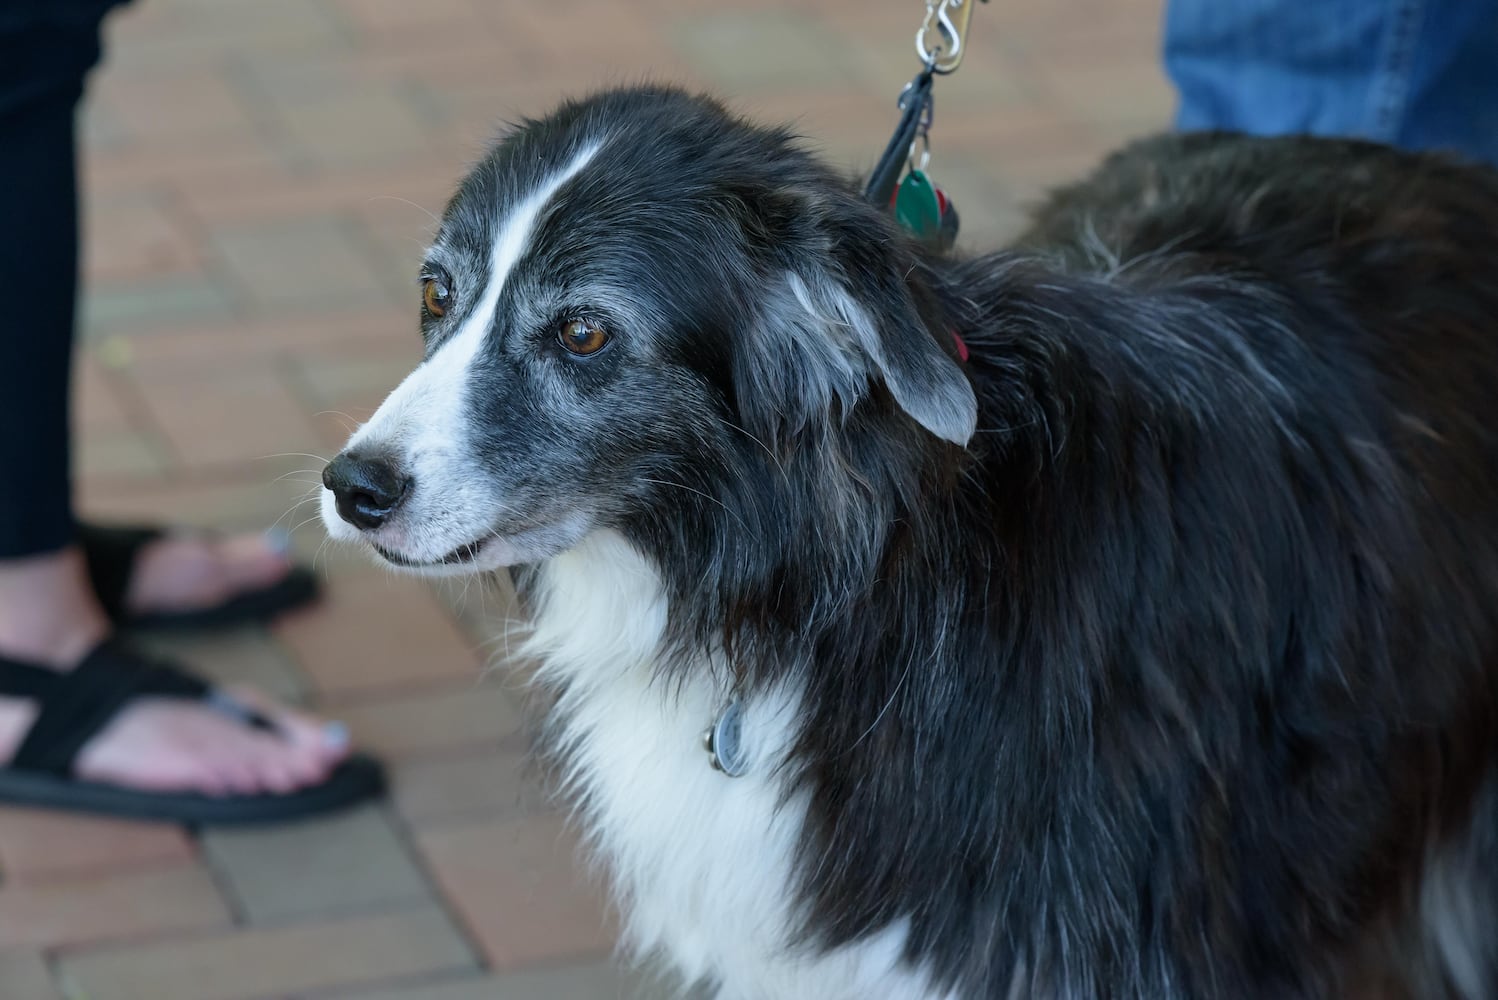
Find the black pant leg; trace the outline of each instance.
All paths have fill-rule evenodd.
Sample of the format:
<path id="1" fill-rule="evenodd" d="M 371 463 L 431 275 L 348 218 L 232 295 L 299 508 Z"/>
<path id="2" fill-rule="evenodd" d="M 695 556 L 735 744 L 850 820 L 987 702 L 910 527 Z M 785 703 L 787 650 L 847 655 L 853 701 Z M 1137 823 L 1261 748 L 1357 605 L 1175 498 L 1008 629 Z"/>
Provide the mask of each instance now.
<path id="1" fill-rule="evenodd" d="M 69 544 L 73 536 L 69 394 L 78 284 L 78 211 L 75 118 L 85 76 L 99 56 L 99 21 L 60 21 L 49 18 L 31 22 L 0 20 L 0 286 L 5 290 L 0 300 L 0 559 L 45 553 Z"/>

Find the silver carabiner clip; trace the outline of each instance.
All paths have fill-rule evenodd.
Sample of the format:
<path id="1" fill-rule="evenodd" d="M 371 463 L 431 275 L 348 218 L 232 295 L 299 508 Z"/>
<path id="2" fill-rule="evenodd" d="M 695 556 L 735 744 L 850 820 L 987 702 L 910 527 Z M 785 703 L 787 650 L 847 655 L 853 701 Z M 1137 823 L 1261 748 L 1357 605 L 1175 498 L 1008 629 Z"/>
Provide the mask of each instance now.
<path id="1" fill-rule="evenodd" d="M 916 50 L 923 63 L 936 73 L 944 75 L 956 71 L 962 60 L 973 7 L 979 0 L 927 0 L 925 18 L 915 37 Z"/>

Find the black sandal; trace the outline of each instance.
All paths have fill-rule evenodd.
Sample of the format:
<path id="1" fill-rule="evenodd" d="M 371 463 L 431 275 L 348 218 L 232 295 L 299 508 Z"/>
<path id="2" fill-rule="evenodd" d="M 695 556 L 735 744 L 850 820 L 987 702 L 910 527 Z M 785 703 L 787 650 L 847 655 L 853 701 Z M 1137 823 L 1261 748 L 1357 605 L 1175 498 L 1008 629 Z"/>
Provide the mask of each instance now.
<path id="1" fill-rule="evenodd" d="M 64 673 L 0 657 L 0 695 L 31 699 L 38 703 L 38 714 L 8 765 L 0 766 L 0 803 L 187 824 L 223 826 L 275 822 L 313 816 L 346 808 L 380 795 L 385 787 L 383 767 L 372 758 L 355 754 L 337 766 L 323 783 L 289 793 L 215 797 L 199 793 L 160 793 L 77 779 L 72 770 L 79 751 L 129 703 L 144 696 L 199 700 L 231 719 L 256 728 L 275 731 L 273 722 L 198 678 L 145 656 L 112 638 L 100 644 L 71 671 Z"/>
<path id="2" fill-rule="evenodd" d="M 140 551 L 147 545 L 165 536 L 163 529 L 152 527 L 109 527 L 79 524 L 76 538 L 83 551 L 94 590 L 107 615 L 117 628 L 135 630 L 200 630 L 221 629 L 241 624 L 265 622 L 284 612 L 309 604 L 317 598 L 319 590 L 316 578 L 312 572 L 301 566 L 293 566 L 286 576 L 264 588 L 237 593 L 220 604 L 190 610 L 133 614 L 125 610 L 125 600 Z"/>

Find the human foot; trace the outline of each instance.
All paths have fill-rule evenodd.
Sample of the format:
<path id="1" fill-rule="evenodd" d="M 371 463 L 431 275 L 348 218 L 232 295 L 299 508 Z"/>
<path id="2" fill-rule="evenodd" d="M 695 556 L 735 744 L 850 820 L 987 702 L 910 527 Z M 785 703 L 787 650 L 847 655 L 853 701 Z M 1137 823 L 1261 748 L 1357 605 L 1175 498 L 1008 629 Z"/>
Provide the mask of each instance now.
<path id="1" fill-rule="evenodd" d="M 327 723 L 276 705 L 250 691 L 237 688 L 227 692 L 235 702 L 250 707 L 273 725 L 274 731 L 263 731 L 196 702 L 147 698 L 126 709 L 81 750 L 74 771 L 82 779 L 158 792 L 194 791 L 212 795 L 286 794 L 320 783 L 347 753 L 347 731 L 338 723 Z"/>
<path id="2" fill-rule="evenodd" d="M 200 702 L 150 697 L 128 704 L 84 745 L 74 763 L 74 777 L 149 791 L 192 791 L 212 795 L 284 793 L 320 783 L 348 754 L 347 733 L 341 726 L 281 707 L 253 693 L 236 691 L 233 698 L 253 708 L 273 724 L 273 732 L 258 729 Z M 88 585 L 80 553 L 73 549 L 40 558 L 0 562 L 0 657 L 67 672 L 102 641 L 110 628 Z M 0 697 L 0 764 L 10 762 L 36 717 L 39 708 L 33 699 Z"/>
<path id="3" fill-rule="evenodd" d="M 136 558 L 125 595 L 125 609 L 132 614 L 192 611 L 219 605 L 232 597 L 273 585 L 284 578 L 292 569 L 285 536 L 275 533 L 224 536 L 185 533 L 166 534 L 143 545 Z"/>

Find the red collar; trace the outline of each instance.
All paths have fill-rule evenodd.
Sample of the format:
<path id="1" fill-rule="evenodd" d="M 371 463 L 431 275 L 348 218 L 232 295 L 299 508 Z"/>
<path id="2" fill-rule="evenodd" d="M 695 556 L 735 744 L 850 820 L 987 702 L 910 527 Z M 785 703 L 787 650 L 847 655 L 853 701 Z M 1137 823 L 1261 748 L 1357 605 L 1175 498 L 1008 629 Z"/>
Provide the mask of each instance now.
<path id="1" fill-rule="evenodd" d="M 967 363 L 969 359 L 969 350 L 963 339 L 956 331 L 952 331 L 952 337 L 955 343 L 960 359 L 963 363 Z"/>

